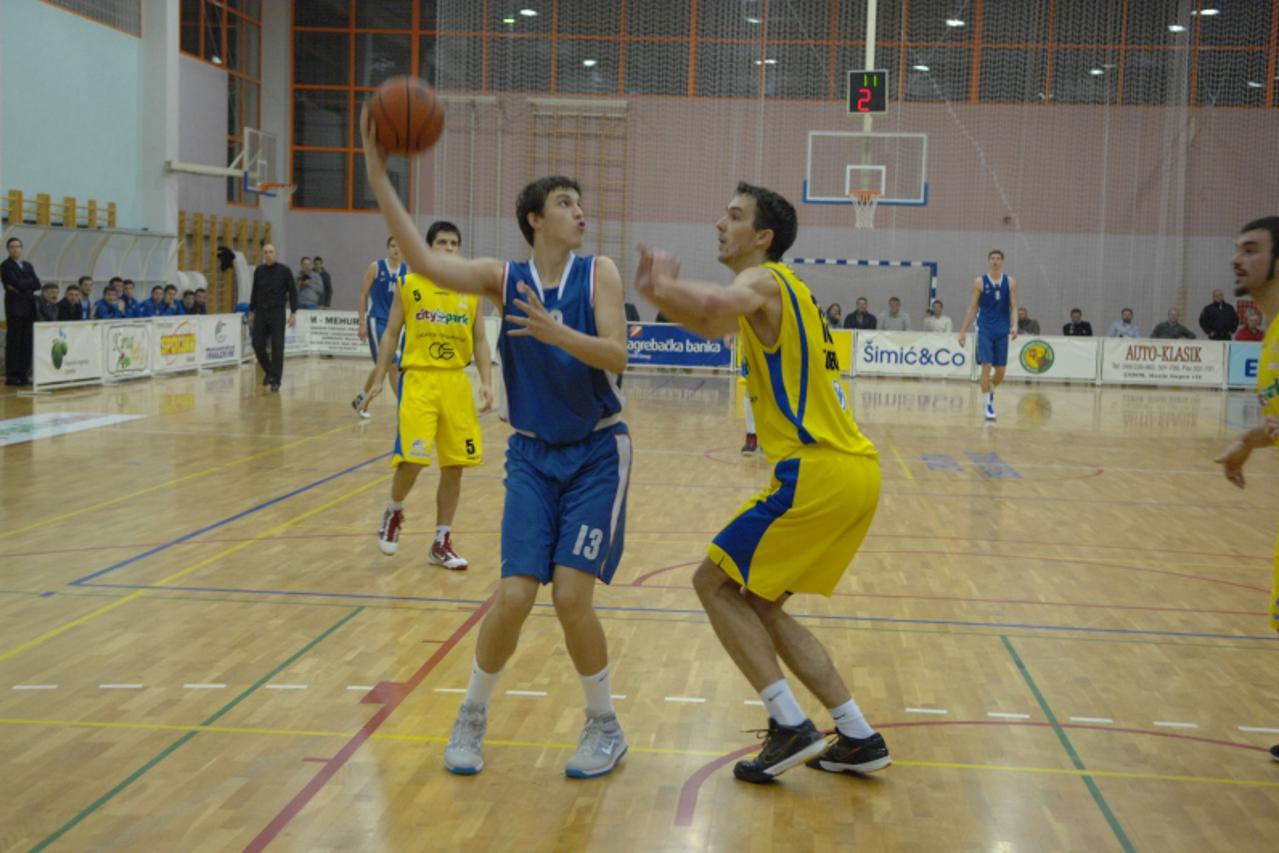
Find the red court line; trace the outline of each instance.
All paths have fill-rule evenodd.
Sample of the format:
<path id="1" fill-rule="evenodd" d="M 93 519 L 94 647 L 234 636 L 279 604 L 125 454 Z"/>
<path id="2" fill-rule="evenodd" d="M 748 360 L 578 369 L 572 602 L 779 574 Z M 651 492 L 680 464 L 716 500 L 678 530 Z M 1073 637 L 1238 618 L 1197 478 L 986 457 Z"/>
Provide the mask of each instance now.
<path id="1" fill-rule="evenodd" d="M 1164 732 L 1100 725 L 1061 723 L 1055 724 L 1044 721 L 964 720 L 930 720 L 926 721 L 905 721 L 877 724 L 876 729 L 933 727 L 940 726 L 1002 726 L 1077 729 L 1162 737 L 1259 752 L 1267 752 L 1266 748 L 1216 739 Z M 730 752 L 713 760 L 692 773 L 681 788 L 673 825 L 683 827 L 692 825 L 701 786 L 713 773 L 733 761 L 756 752 L 760 749 L 759 743 Z"/>
<path id="2" fill-rule="evenodd" d="M 255 852 L 264 850 L 279 834 L 306 806 L 324 786 L 350 759 L 457 644 L 483 617 L 496 599 L 490 597 L 464 621 L 461 626 L 403 683 L 381 682 L 361 701 L 369 703 L 381 702 L 382 706 L 348 742 L 331 758 L 326 761 L 318 773 L 279 812 L 244 849 Z"/>

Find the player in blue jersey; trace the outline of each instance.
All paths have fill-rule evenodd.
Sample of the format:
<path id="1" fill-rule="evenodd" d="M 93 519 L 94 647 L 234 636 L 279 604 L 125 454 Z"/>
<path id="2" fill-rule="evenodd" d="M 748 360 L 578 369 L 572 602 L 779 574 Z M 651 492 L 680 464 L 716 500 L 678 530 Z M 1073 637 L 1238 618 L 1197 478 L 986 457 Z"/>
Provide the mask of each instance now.
<path id="1" fill-rule="evenodd" d="M 409 271 L 408 266 L 404 263 L 395 236 L 387 238 L 387 257 L 371 263 L 367 269 L 362 282 L 359 304 L 359 339 L 368 343 L 375 367 L 367 376 L 363 389 L 352 401 L 351 405 L 360 417 L 366 418 L 370 416 L 363 404 L 364 399 L 371 389 L 378 359 L 378 346 L 385 331 L 398 284 Z M 388 373 L 392 389 L 398 388 L 398 369 L 393 363 Z"/>
<path id="2" fill-rule="evenodd" d="M 1003 382 L 1008 356 L 1009 339 L 1016 340 L 1018 332 L 1015 324 L 1010 321 L 1017 314 L 1017 284 L 1015 279 L 1003 272 L 1004 254 L 996 248 L 988 253 L 988 272 L 973 281 L 971 301 L 959 331 L 959 346 L 965 347 L 967 329 L 976 317 L 978 334 L 976 359 L 981 368 L 980 380 L 986 419 L 992 421 L 996 419 L 993 390 Z"/>
<path id="3" fill-rule="evenodd" d="M 568 652 L 581 679 L 586 699 L 586 720 L 577 749 L 564 770 L 569 777 L 587 778 L 608 774 L 627 751 L 627 744 L 612 705 L 606 638 L 592 604 L 596 580 L 609 583 L 621 558 L 631 455 L 629 433 L 621 417 L 620 375 L 628 364 L 622 281 L 614 262 L 606 257 L 577 256 L 586 228 L 577 184 L 567 177 L 545 177 L 524 187 L 517 200 L 517 224 L 533 252 L 530 261 L 467 260 L 428 249 L 393 189 L 366 110 L 361 120 L 368 178 L 387 223 L 413 271 L 451 290 L 488 297 L 504 314 L 499 343 L 506 396 L 503 414 L 515 431 L 508 441 L 501 543 L 501 580 L 480 630 L 470 682 L 443 757 L 448 771 L 470 775 L 483 769 L 482 747 L 489 703 L 500 672 L 517 647 L 519 633 L 542 584 L 549 584 Z"/>

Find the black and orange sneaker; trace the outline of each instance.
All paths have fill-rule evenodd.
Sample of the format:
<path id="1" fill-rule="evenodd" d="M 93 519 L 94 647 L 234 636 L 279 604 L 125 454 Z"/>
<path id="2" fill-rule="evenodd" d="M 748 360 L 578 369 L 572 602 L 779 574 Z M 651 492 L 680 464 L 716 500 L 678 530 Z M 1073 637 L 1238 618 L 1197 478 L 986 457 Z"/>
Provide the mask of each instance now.
<path id="1" fill-rule="evenodd" d="M 810 720 L 805 720 L 801 725 L 793 727 L 783 726 L 770 717 L 768 730 L 759 732 L 765 739 L 763 747 L 758 755 L 751 759 L 738 762 L 734 767 L 734 776 L 739 780 L 759 784 L 771 782 L 782 773 L 825 751 L 827 744 L 823 736 Z"/>
<path id="2" fill-rule="evenodd" d="M 755 455 L 759 450 L 758 442 L 756 434 L 752 433 L 746 433 L 745 442 L 741 450 L 741 454 L 745 456 Z"/>
<path id="3" fill-rule="evenodd" d="M 808 767 L 834 773 L 870 773 L 884 768 L 891 764 L 891 758 L 883 736 L 877 733 L 868 738 L 858 739 L 839 733 L 837 739 L 819 756 L 807 762 Z"/>

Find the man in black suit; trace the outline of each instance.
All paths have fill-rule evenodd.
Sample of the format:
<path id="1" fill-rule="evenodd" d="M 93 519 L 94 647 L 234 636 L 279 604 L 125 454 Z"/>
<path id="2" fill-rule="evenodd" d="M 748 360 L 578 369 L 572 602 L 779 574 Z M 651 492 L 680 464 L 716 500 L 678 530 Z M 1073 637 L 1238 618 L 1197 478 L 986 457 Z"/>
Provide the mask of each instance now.
<path id="1" fill-rule="evenodd" d="M 70 285 L 67 289 L 63 299 L 58 302 L 58 321 L 65 322 L 82 320 L 83 316 L 80 303 L 81 299 L 81 291 L 77 285 Z"/>
<path id="2" fill-rule="evenodd" d="M 856 300 L 855 310 L 844 317 L 843 328 L 848 329 L 873 330 L 877 328 L 877 318 L 869 312 L 867 299 L 863 297 Z"/>
<path id="3" fill-rule="evenodd" d="M 23 244 L 19 238 L 11 237 L 6 243 L 8 258 L 0 264 L 0 279 L 3 283 L 5 294 L 5 310 L 7 326 L 6 349 L 6 384 L 12 386 L 27 385 L 32 365 L 33 339 L 33 329 L 36 313 L 36 300 L 43 289 L 31 263 L 22 260 Z"/>

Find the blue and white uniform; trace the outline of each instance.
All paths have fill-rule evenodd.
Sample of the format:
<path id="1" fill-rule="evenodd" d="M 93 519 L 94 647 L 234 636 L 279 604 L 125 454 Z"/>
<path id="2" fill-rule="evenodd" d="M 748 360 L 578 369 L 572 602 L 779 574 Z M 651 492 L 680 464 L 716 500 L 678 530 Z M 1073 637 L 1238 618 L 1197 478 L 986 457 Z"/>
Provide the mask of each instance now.
<path id="1" fill-rule="evenodd" d="M 611 580 L 622 555 L 627 490 L 631 463 L 631 442 L 622 415 L 621 377 L 584 364 L 564 350 L 527 336 L 509 336 L 520 327 L 503 320 L 498 344 L 506 393 L 502 415 L 516 431 L 509 439 L 506 460 L 506 493 L 502 527 L 502 576 L 530 576 L 549 584 L 556 564 L 588 572 L 607 583 Z M 596 258 L 571 255 L 560 282 L 549 286 L 541 282 L 532 262 L 507 262 L 503 282 L 504 314 L 523 315 L 513 302 L 523 298 L 516 288 L 522 282 L 536 292 L 545 307 L 559 322 L 588 335 L 597 335 L 594 308 Z"/>
<path id="2" fill-rule="evenodd" d="M 998 281 L 992 280 L 988 273 L 982 275 L 982 292 L 979 298 L 979 311 L 977 319 L 977 364 L 991 364 L 996 367 L 1006 366 L 1007 362 L 1011 321 L 1010 285 L 1007 274 L 1003 274 Z"/>
<path id="3" fill-rule="evenodd" d="M 393 305 L 395 292 L 398 285 L 410 271 L 407 264 L 403 262 L 393 271 L 387 259 L 381 259 L 376 263 L 377 270 L 375 279 L 370 289 L 366 317 L 369 347 L 373 361 L 377 362 L 379 342 L 386 329 L 390 311 Z"/>

